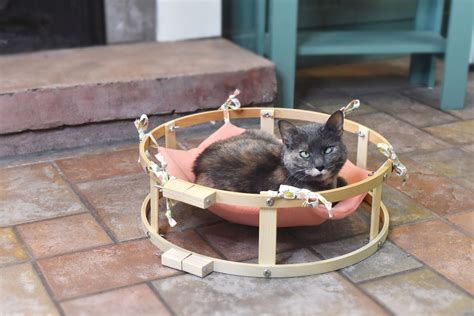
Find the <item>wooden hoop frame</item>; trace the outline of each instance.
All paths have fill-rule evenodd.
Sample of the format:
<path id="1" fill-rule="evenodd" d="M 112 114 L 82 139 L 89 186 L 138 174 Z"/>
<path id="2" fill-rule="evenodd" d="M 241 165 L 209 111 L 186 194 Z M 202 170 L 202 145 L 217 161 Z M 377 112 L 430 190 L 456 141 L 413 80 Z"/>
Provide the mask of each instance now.
<path id="1" fill-rule="evenodd" d="M 318 192 L 332 203 L 368 192 L 365 200 L 371 205 L 370 240 L 366 245 L 352 252 L 330 259 L 309 263 L 287 264 L 276 264 L 277 208 L 300 207 L 303 201 L 278 199 L 269 207 L 266 195 L 233 192 L 214 189 L 177 179 L 168 181 L 160 191 L 157 186 L 160 181 L 153 172 L 149 172 L 150 180 L 150 192 L 143 202 L 141 209 L 141 217 L 143 228 L 153 244 L 166 253 L 162 257 L 162 263 L 203 277 L 213 271 L 243 276 L 262 277 L 290 277 L 303 276 L 333 271 L 357 263 L 375 253 L 383 244 L 388 234 L 389 216 L 387 209 L 381 200 L 383 182 L 392 172 L 392 161 L 387 159 L 378 170 L 366 179 L 344 187 Z M 161 197 L 170 198 L 205 209 L 214 203 L 220 203 L 256 207 L 260 208 L 259 235 L 259 251 L 258 264 L 236 262 L 204 256 L 179 247 L 160 236 L 158 223 L 159 201 Z M 176 148 L 176 127 L 183 128 L 207 122 L 223 120 L 223 112 L 217 111 L 204 112 L 182 117 L 160 125 L 144 136 L 140 143 L 140 162 L 147 171 L 152 163 L 149 158 L 148 152 L 153 143 L 151 138 L 158 139 L 165 136 L 165 147 Z M 260 118 L 262 130 L 273 133 L 274 120 L 280 118 L 324 123 L 330 115 L 321 113 L 302 110 L 277 108 L 242 108 L 230 111 L 230 119 L 251 118 Z M 367 162 L 368 144 L 390 143 L 377 132 L 351 120 L 344 121 L 344 131 L 358 134 L 357 164 L 365 169 Z"/>

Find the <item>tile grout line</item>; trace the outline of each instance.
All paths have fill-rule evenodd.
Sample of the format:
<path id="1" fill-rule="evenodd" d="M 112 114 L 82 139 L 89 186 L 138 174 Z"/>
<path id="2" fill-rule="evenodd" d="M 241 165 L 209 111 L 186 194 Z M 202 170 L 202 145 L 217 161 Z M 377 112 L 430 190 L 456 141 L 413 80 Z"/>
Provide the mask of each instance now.
<path id="1" fill-rule="evenodd" d="M 149 238 L 145 237 L 141 237 L 139 238 L 122 241 L 119 241 L 106 244 L 93 246 L 68 252 L 42 257 L 37 259 L 38 260 L 47 260 L 67 255 L 69 255 L 86 252 L 97 249 L 101 249 L 106 248 L 112 246 L 125 244 L 135 242 L 146 240 Z"/>
<path id="2" fill-rule="evenodd" d="M 19 241 L 26 251 L 30 259 L 28 262 L 39 279 L 51 301 L 61 316 L 65 314 L 61 307 L 59 303 L 55 298 L 54 294 L 40 268 L 31 248 L 29 246 L 25 241 L 19 231 L 18 231 L 16 226 L 14 226 L 13 229 L 16 236 Z"/>
<path id="3" fill-rule="evenodd" d="M 95 292 L 86 293 L 68 297 L 58 300 L 59 304 L 65 303 L 79 299 L 82 299 L 95 296 L 98 295 L 115 291 L 141 285 L 145 285 L 145 284 L 150 281 L 146 280 L 140 280 L 140 281 L 133 283 L 128 284 L 110 288 L 103 289 Z"/>
<path id="4" fill-rule="evenodd" d="M 195 229 L 196 234 L 204 240 L 211 248 L 213 250 L 223 259 L 226 260 L 230 260 L 216 247 L 211 242 L 205 235 L 206 234 L 201 233 L 199 229 Z M 216 224 L 214 225 L 208 225 L 208 227 L 211 227 L 216 225 Z"/>
<path id="5" fill-rule="evenodd" d="M 355 284 L 362 285 L 376 281 L 382 280 L 388 278 L 395 276 L 406 274 L 420 270 L 427 269 L 427 266 L 417 258 L 410 254 L 410 255 L 411 256 L 417 260 L 423 266 L 413 268 L 406 270 L 396 272 L 391 274 L 379 276 L 371 279 L 363 280 L 359 282 Z M 404 250 L 402 250 L 408 254 L 409 254 L 409 253 Z"/>
<path id="6" fill-rule="evenodd" d="M 395 241 L 391 239 L 390 241 L 396 245 L 404 251 L 410 254 L 410 255 L 421 263 L 422 263 L 424 267 L 434 273 L 445 280 L 448 283 L 452 285 L 459 290 L 469 296 L 469 297 L 474 298 L 474 294 L 469 293 L 469 292 L 456 283 L 445 276 L 439 272 L 430 265 L 420 258 L 413 254 L 409 252 L 400 245 L 398 245 Z M 423 267 L 420 267 L 420 269 L 423 268 Z M 361 282 L 364 283 L 366 282 Z"/>
<path id="7" fill-rule="evenodd" d="M 73 300 L 93 296 L 99 294 L 108 292 L 124 288 L 126 288 L 138 285 L 143 284 L 157 280 L 167 279 L 168 278 L 178 276 L 183 274 L 179 270 L 177 275 L 172 275 L 161 277 L 155 279 L 149 280 L 141 280 L 137 282 L 123 285 L 110 288 L 104 289 L 94 292 L 82 294 L 61 299 L 57 300 L 58 303 L 62 303 Z M 102 245 L 98 247 L 93 248 L 86 250 L 81 250 L 74 252 L 68 253 L 67 255 L 84 252 L 89 251 L 94 249 L 98 249 L 105 248 L 112 245 L 117 245 L 124 244 L 137 241 L 136 239 L 131 241 L 126 241 L 115 244 Z M 53 256 L 37 259 L 42 260 L 54 258 L 59 257 L 67 254 L 58 254 Z M 139 240 L 148 240 L 148 238 L 142 238 Z"/>
<path id="8" fill-rule="evenodd" d="M 36 260 L 46 260 L 56 258 L 62 256 L 70 255 L 81 252 L 85 252 L 90 251 L 96 249 L 100 249 L 109 246 L 114 245 L 118 245 L 121 243 L 114 243 L 112 240 L 110 243 L 92 246 L 87 247 L 74 250 L 70 251 L 62 252 L 57 254 L 49 255 L 41 257 L 36 258 Z M 135 240 L 131 240 L 129 241 L 133 241 Z"/>
<path id="9" fill-rule="evenodd" d="M 437 140 L 447 144 L 456 146 L 460 144 L 453 144 L 439 138 L 428 131 L 425 130 L 425 128 L 439 126 L 452 123 L 460 122 L 465 121 L 451 114 L 440 109 L 437 109 L 425 103 L 418 100 L 412 98 L 400 92 L 404 90 L 399 90 L 394 90 L 391 92 L 396 92 L 401 94 L 409 99 L 414 101 L 423 105 L 439 111 L 450 116 L 455 120 L 449 123 L 436 124 L 420 127 L 418 127 L 407 121 L 402 118 L 396 116 L 381 109 L 374 108 L 376 111 L 372 113 L 359 114 L 359 116 L 373 114 L 379 112 L 386 114 L 393 118 L 401 121 L 422 132 L 428 134 Z M 307 105 L 311 107 L 316 110 L 318 110 L 310 103 L 303 99 L 294 97 L 298 99 Z M 361 95 L 361 101 L 365 95 L 369 95 L 366 93 Z M 364 101 L 366 103 L 370 106 L 370 102 Z M 453 148 L 451 147 L 446 147 L 445 149 Z M 380 93 L 382 92 L 377 92 Z M 374 94 L 376 93 L 371 93 Z"/>
<path id="10" fill-rule="evenodd" d="M 158 300 L 162 302 L 162 303 L 170 313 L 170 314 L 174 316 L 177 315 L 173 309 L 172 309 L 170 304 L 166 301 L 154 286 L 153 287 L 152 281 L 147 281 L 146 284 L 157 298 Z"/>
<path id="11" fill-rule="evenodd" d="M 378 302 L 383 305 L 383 302 L 379 302 L 377 298 L 374 297 L 369 293 L 359 286 L 361 285 L 375 281 L 382 280 L 391 277 L 399 275 L 407 274 L 415 271 L 423 269 L 427 269 L 433 272 L 444 280 L 472 298 L 474 296 L 452 281 L 435 270 L 429 265 L 416 256 L 406 250 L 392 240 L 388 240 L 393 243 L 397 247 L 415 260 L 423 266 L 417 267 L 406 270 L 396 272 L 389 274 L 376 277 L 371 279 L 365 280 L 358 282 L 354 282 L 342 272 L 342 269 L 336 271 L 356 287 L 365 293 L 370 297 Z M 310 248 L 314 253 L 319 255 L 324 258 L 324 257 L 317 252 L 314 248 L 310 247 Z"/>
<path id="12" fill-rule="evenodd" d="M 113 242 L 117 244 L 118 240 L 114 234 L 104 222 L 103 222 L 94 206 L 88 201 L 86 197 L 83 196 L 79 189 L 76 185 L 69 181 L 65 175 L 56 163 L 55 161 L 52 161 L 51 164 L 60 175 L 63 180 L 67 183 L 72 192 L 77 196 L 80 201 L 98 223 Z"/>
<path id="13" fill-rule="evenodd" d="M 75 216 L 79 215 L 88 214 L 89 212 L 89 210 L 85 210 L 85 211 L 74 213 L 70 213 L 62 214 L 56 217 L 51 217 L 33 220 L 19 223 L 16 223 L 4 226 L 0 226 L 0 228 L 5 228 L 17 226 L 21 226 L 26 225 L 39 223 L 51 220 L 60 219 L 67 217 Z"/>
<path id="14" fill-rule="evenodd" d="M 356 118 L 359 117 L 366 116 L 378 113 L 382 113 L 387 115 L 397 120 L 401 121 L 422 132 L 428 134 L 433 137 L 437 140 L 442 142 L 450 146 L 444 146 L 440 149 L 433 149 L 419 150 L 415 149 L 410 151 L 404 152 L 399 154 L 399 156 L 404 155 L 412 155 L 432 153 L 455 148 L 461 144 L 453 144 L 438 138 L 437 136 L 433 135 L 427 131 L 424 130 L 424 127 L 417 127 L 408 122 L 382 110 L 374 109 L 377 111 L 373 112 L 360 114 L 352 114 L 352 116 Z M 319 110 L 307 102 L 302 100 L 304 103 L 312 108 L 316 111 Z M 433 125 L 428 127 L 436 126 L 440 125 Z"/>
<path id="15" fill-rule="evenodd" d="M 390 315 L 396 315 L 391 311 L 381 302 L 363 289 L 359 287 L 356 283 L 351 280 L 342 272 L 342 269 L 338 269 L 340 270 L 336 270 L 329 272 L 327 273 L 329 273 L 333 272 L 338 274 L 339 275 L 355 288 L 361 292 L 374 303 L 384 310 L 385 311 Z M 317 251 L 312 247 L 308 247 L 311 252 L 322 259 L 323 260 L 327 259 L 323 256 Z"/>
<path id="16" fill-rule="evenodd" d="M 97 182 L 106 180 L 111 179 L 130 176 L 135 175 L 144 174 L 144 171 L 142 170 L 138 171 L 135 171 L 129 172 L 122 174 L 106 177 L 108 176 L 97 178 L 98 179 L 83 180 L 85 181 L 70 182 L 72 183 L 76 186 L 79 184 L 86 184 L 92 182 Z M 56 163 L 56 161 L 52 161 L 55 163 Z M 58 168 L 60 168 L 59 165 Z M 64 175 L 65 177 L 67 176 L 65 175 Z"/>
<path id="17" fill-rule="evenodd" d="M 61 306 L 59 301 L 57 300 L 56 299 L 52 290 L 49 285 L 47 280 L 40 268 L 36 260 L 34 263 L 32 263 L 33 268 L 41 281 L 56 308 L 57 308 L 60 314 L 61 315 L 65 315 L 65 314 Z"/>
<path id="18" fill-rule="evenodd" d="M 445 217 L 453 215 L 464 214 L 471 212 L 471 210 L 463 210 L 452 214 L 448 214 L 444 216 L 437 213 L 424 205 L 417 202 L 411 197 L 407 195 L 404 191 L 401 191 L 391 185 L 386 184 L 404 196 L 422 206 L 431 212 L 431 215 L 435 218 L 424 218 L 413 221 L 408 223 L 404 223 L 396 225 L 390 227 L 401 227 L 412 226 L 421 223 L 437 220 L 439 220 L 453 228 L 454 230 L 459 232 L 469 237 L 474 238 L 472 234 L 456 224 L 450 221 Z"/>
<path id="19" fill-rule="evenodd" d="M 125 141 L 110 145 L 89 145 L 66 149 L 52 150 L 42 152 L 38 152 L 16 156 L 8 156 L 0 159 L 0 168 L 7 168 L 24 166 L 41 163 L 48 163 L 57 160 L 72 159 L 79 156 L 80 157 L 90 155 L 102 154 L 108 152 L 116 152 L 130 150 L 133 148 L 127 148 L 132 145 L 136 145 L 136 142 L 125 140 Z"/>
<path id="20" fill-rule="evenodd" d="M 406 95 L 405 95 L 399 91 L 393 91 L 413 101 L 429 108 L 440 112 L 443 114 L 450 116 L 450 118 L 454 120 L 452 122 L 422 126 L 416 126 L 402 118 L 394 115 L 394 114 L 387 112 L 382 109 L 379 109 L 375 108 L 376 110 L 384 113 L 396 119 L 398 119 L 410 125 L 419 129 L 424 129 L 424 128 L 437 126 L 447 124 L 459 122 L 463 120 L 451 114 L 440 109 L 435 108 L 423 102 L 421 102 Z M 364 101 L 362 98 L 365 98 L 365 94 L 361 96 L 361 102 L 362 101 L 370 106 L 372 102 L 373 101 Z"/>
<path id="21" fill-rule="evenodd" d="M 419 258 L 412 254 L 408 252 L 400 246 L 399 246 L 402 250 L 408 253 L 414 258 L 418 261 L 423 264 L 423 266 L 411 269 L 410 270 L 400 271 L 396 273 L 389 275 L 381 276 L 373 279 L 361 281 L 359 284 L 361 285 L 369 283 L 372 281 L 376 281 L 385 279 L 390 277 L 394 275 L 401 275 L 424 269 L 428 270 L 435 274 L 439 277 L 441 278 L 447 283 L 451 285 L 465 294 L 470 298 L 474 298 L 474 295 L 469 293 L 469 292 L 439 272 Z M 392 241 L 394 244 L 396 243 Z"/>
<path id="22" fill-rule="evenodd" d="M 355 288 L 361 292 L 367 297 L 380 307 L 390 315 L 396 315 L 394 311 L 393 313 L 384 303 L 374 296 L 366 291 L 366 290 L 362 288 L 356 283 L 352 281 L 352 280 L 339 270 L 338 270 L 334 272 L 338 274 L 349 283 L 353 285 L 354 287 Z"/>

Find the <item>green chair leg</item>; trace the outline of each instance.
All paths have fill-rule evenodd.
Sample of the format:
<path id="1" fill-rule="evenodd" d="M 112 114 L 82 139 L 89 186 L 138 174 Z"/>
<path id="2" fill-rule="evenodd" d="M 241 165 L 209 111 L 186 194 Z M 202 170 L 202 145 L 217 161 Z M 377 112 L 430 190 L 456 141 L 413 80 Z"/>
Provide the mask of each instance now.
<path id="1" fill-rule="evenodd" d="M 266 42 L 266 0 L 258 0 L 255 2 L 256 10 L 256 15 L 255 13 L 256 21 L 256 53 L 261 56 L 265 56 Z"/>
<path id="2" fill-rule="evenodd" d="M 442 19 L 442 15 L 444 4 L 444 0 L 418 0 L 415 23 L 415 29 L 418 31 L 430 31 L 439 33 L 441 29 Z M 435 86 L 436 72 L 436 57 L 432 54 L 413 54 L 411 58 L 410 75 L 410 83 L 417 85 L 421 85 L 431 87 Z"/>
<path id="3" fill-rule="evenodd" d="M 445 55 L 444 74 L 441 95 L 441 109 L 459 109 L 464 107 L 464 103 L 468 72 L 469 56 L 471 41 L 471 35 L 473 30 L 474 8 L 474 2 L 471 0 L 453 0 L 451 3 L 451 8 L 448 26 L 447 46 Z"/>
<path id="4" fill-rule="evenodd" d="M 269 56 L 276 66 L 276 70 L 278 86 L 278 93 L 277 98 L 274 103 L 274 106 L 293 108 L 294 102 L 295 75 L 296 65 L 297 26 L 297 21 L 298 1 L 294 0 L 270 0 L 269 5 L 269 31 L 270 39 Z"/>

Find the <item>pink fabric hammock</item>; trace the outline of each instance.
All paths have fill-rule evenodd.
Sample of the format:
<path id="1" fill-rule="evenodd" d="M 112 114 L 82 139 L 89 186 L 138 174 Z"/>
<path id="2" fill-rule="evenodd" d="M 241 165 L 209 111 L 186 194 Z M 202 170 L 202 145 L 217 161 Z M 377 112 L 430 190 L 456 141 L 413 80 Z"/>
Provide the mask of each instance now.
<path id="1" fill-rule="evenodd" d="M 202 151 L 214 142 L 234 136 L 239 135 L 246 130 L 230 123 L 226 123 L 206 139 L 196 148 L 188 150 L 179 150 L 160 147 L 159 151 L 164 157 L 168 165 L 167 168 L 168 174 L 177 178 L 191 182 L 195 182 L 195 177 L 192 169 L 195 160 Z M 321 224 L 328 219 L 328 211 L 322 204 L 314 208 L 310 207 L 282 208 L 278 209 L 277 223 L 278 227 L 309 226 Z M 248 207 L 217 203 L 209 207 L 209 210 L 220 217 L 232 222 L 247 225 L 258 226 L 259 222 L 259 209 L 256 207 Z M 342 201 L 336 204 L 332 209 L 334 215 L 332 219 L 341 219 L 353 213 L 358 207 L 366 195 L 362 194 Z M 347 160 L 340 173 L 341 176 L 350 184 L 360 181 L 368 177 L 368 171 L 356 166 Z"/>

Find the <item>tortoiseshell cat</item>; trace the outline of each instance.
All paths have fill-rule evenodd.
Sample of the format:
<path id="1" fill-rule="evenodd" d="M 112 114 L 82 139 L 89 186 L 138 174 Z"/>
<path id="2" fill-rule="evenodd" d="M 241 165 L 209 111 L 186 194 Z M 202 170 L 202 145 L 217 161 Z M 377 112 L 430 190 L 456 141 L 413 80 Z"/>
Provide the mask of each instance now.
<path id="1" fill-rule="evenodd" d="M 346 185 L 346 181 L 337 175 L 347 159 L 347 150 L 342 140 L 344 115 L 340 110 L 331 115 L 325 124 L 314 123 L 299 127 L 285 120 L 279 120 L 278 125 L 283 143 L 268 133 L 257 130 L 249 130 L 240 135 L 216 142 L 204 150 L 196 160 L 193 170 L 196 176 L 196 183 L 206 186 L 225 190 L 252 193 L 269 190 L 277 190 L 281 184 L 289 185 L 314 191 L 320 191 Z"/>

